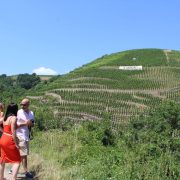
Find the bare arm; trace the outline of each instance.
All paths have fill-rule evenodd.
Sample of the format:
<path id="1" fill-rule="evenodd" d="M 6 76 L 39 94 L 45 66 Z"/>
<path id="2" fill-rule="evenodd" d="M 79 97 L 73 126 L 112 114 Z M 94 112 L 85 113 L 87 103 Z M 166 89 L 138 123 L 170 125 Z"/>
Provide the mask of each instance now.
<path id="1" fill-rule="evenodd" d="M 3 132 L 3 123 L 4 119 L 3 112 L 1 112 L 0 121 L 0 131 Z"/>
<path id="2" fill-rule="evenodd" d="M 4 127 L 0 126 L 0 131 L 3 132 L 3 128 Z"/>
<path id="3" fill-rule="evenodd" d="M 3 124 L 4 119 L 4 115 L 2 111 L 0 114 L 0 124 Z"/>
<path id="4" fill-rule="evenodd" d="M 17 120 L 15 116 L 12 118 L 11 119 L 11 126 L 12 136 L 14 141 L 17 148 L 19 148 L 17 141 L 16 135 L 17 123 L 16 125 L 17 121 Z"/>
<path id="5" fill-rule="evenodd" d="M 17 124 L 16 128 L 21 128 L 19 127 L 27 126 L 32 127 L 33 125 L 32 121 L 30 120 L 22 122 L 19 124 Z"/>
<path id="6" fill-rule="evenodd" d="M 28 126 L 30 127 L 34 127 L 34 119 L 30 119 L 29 121 L 28 119 L 29 123 Z"/>
<path id="7" fill-rule="evenodd" d="M 27 122 L 22 123 L 18 124 L 17 123 L 16 129 L 24 126 L 27 126 Z"/>

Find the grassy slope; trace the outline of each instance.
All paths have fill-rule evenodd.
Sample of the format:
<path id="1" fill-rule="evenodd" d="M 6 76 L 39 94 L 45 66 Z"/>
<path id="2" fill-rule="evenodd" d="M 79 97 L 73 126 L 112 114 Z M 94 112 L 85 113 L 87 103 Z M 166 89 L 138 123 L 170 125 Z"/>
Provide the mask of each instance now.
<path id="1" fill-rule="evenodd" d="M 156 49 L 144 49 L 140 50 L 134 50 L 117 53 L 102 57 L 80 68 L 76 69 L 70 73 L 38 87 L 34 91 L 27 94 L 32 101 L 32 107 L 36 114 L 37 121 L 36 126 L 42 129 L 47 129 L 59 127 L 63 129 L 69 129 L 70 122 L 76 123 L 88 120 L 109 119 L 112 127 L 116 129 L 127 123 L 131 118 L 138 117 L 141 112 L 146 113 L 150 108 L 155 106 L 165 99 L 169 98 L 178 101 L 180 100 L 180 93 L 179 89 L 180 83 L 179 79 L 180 73 L 180 52 L 176 51 L 167 51 Z M 112 147 L 106 148 L 101 145 L 99 137 L 102 136 L 102 129 L 97 129 L 102 127 L 97 125 L 92 131 L 77 125 L 70 131 L 63 132 L 54 130 L 36 134 L 32 144 L 32 149 L 34 153 L 38 153 L 41 158 L 40 171 L 44 171 L 41 178 L 46 177 L 46 179 L 107 179 L 111 177 L 117 179 L 119 178 L 124 179 L 141 178 L 145 172 L 145 178 L 161 178 L 164 174 L 164 169 L 168 163 L 172 167 L 177 167 L 172 162 L 174 161 L 170 154 L 163 154 L 156 160 L 154 159 L 141 163 L 143 157 L 146 157 L 146 149 L 153 149 L 154 144 L 141 144 L 133 149 L 129 150 L 125 144 L 126 140 L 120 139 L 116 147 Z M 121 65 L 143 65 L 143 71 L 121 71 L 117 69 Z M 129 132 L 126 133 L 127 139 L 130 138 Z M 135 56 L 136 60 L 132 60 Z"/>
<path id="2" fill-rule="evenodd" d="M 52 108 L 48 109 L 51 111 L 56 119 L 71 120 L 77 122 L 89 119 L 100 119 L 104 117 L 104 114 L 109 114 L 113 124 L 117 125 L 121 122 L 126 122 L 132 117 L 137 115 L 143 111 L 147 110 L 152 106 L 159 104 L 163 99 L 168 98 L 179 101 L 179 89 L 180 83 L 179 79 L 180 75 L 180 52 L 176 51 L 168 51 L 157 49 L 141 49 L 139 50 L 131 50 L 104 56 L 80 68 L 76 69 L 70 73 L 60 77 L 54 81 L 41 86 L 33 92 L 29 94 L 29 98 L 32 98 L 33 104 L 37 104 L 42 108 L 48 106 Z M 143 65 L 143 71 L 122 71 L 117 68 L 122 65 Z"/>
<path id="3" fill-rule="evenodd" d="M 178 136 L 180 126 L 174 125 L 179 122 L 178 117 L 180 114 L 180 108 L 178 104 L 170 103 L 165 104 L 152 111 L 149 117 L 143 117 L 130 123 L 127 128 L 122 128 L 119 134 L 117 134 L 115 138 L 109 130 L 109 126 L 107 122 L 87 122 L 80 125 L 76 125 L 68 131 L 54 130 L 43 132 L 37 132 L 31 145 L 35 154 L 32 156 L 33 168 L 37 172 L 37 168 L 40 173 L 38 173 L 39 179 L 65 180 L 68 179 L 85 179 L 89 180 L 94 179 L 102 180 L 107 179 L 121 179 L 125 180 L 136 179 L 164 179 L 168 180 L 171 179 L 176 180 L 179 176 L 179 170 L 180 166 L 179 159 L 179 148 L 180 142 Z M 106 146 L 102 144 L 102 139 L 107 140 L 111 140 L 111 145 Z"/>

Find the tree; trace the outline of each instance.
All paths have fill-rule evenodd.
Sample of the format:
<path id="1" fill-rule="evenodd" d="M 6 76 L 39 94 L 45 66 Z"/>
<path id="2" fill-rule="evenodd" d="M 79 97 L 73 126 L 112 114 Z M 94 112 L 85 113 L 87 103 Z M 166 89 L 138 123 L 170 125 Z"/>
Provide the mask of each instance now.
<path id="1" fill-rule="evenodd" d="M 17 85 L 25 89 L 30 89 L 37 85 L 40 81 L 40 79 L 34 72 L 32 75 L 25 73 L 27 74 L 19 74 L 17 78 Z"/>

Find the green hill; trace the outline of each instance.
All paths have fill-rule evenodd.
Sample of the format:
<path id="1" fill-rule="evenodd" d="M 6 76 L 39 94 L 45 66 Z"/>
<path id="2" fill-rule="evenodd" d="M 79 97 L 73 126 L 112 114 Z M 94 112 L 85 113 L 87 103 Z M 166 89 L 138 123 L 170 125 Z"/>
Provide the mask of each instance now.
<path id="1" fill-rule="evenodd" d="M 153 49 L 141 49 L 121 52 L 103 56 L 63 76 L 57 76 L 41 83 L 33 90 L 28 91 L 27 95 L 32 101 L 31 108 L 35 111 L 36 119 L 36 128 L 43 131 L 34 131 L 35 137 L 31 144 L 33 168 L 37 174 L 41 179 L 135 179 L 178 179 L 179 175 L 179 152 L 180 146 L 179 137 L 180 119 L 178 103 L 162 101 L 169 99 L 178 102 L 180 101 L 180 51 Z M 118 68 L 121 66 L 129 67 L 142 66 L 142 70 L 122 70 Z"/>
<path id="2" fill-rule="evenodd" d="M 39 124 L 39 128 L 45 128 L 48 122 L 52 121 L 52 128 L 62 126 L 63 123 L 68 122 L 78 123 L 79 122 L 89 120 L 100 120 L 109 117 L 113 127 L 117 128 L 119 124 L 126 124 L 131 118 L 138 117 L 140 113 L 144 112 L 145 113 L 149 108 L 157 105 L 165 99 L 170 99 L 179 102 L 180 98 L 180 52 L 172 50 L 152 49 L 138 49 L 136 50 L 130 50 L 103 56 L 63 76 L 58 76 L 43 84 L 38 85 L 35 90 L 28 93 L 27 95 L 32 101 L 34 108 L 38 110 L 39 118 L 44 113 L 43 120 L 41 117 L 41 122 L 43 122 L 43 126 Z M 120 70 L 118 66 L 142 66 L 142 70 Z"/>

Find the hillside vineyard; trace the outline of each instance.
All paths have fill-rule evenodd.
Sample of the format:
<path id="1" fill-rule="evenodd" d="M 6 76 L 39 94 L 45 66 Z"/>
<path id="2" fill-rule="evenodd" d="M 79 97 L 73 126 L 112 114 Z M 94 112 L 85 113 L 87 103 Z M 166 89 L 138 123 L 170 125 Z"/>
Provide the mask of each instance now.
<path id="1" fill-rule="evenodd" d="M 180 52 L 171 50 L 151 49 L 141 49 L 139 50 L 131 50 L 104 56 L 65 75 L 61 76 L 52 82 L 49 82 L 45 85 L 38 86 L 35 90 L 27 95 L 30 98 L 35 109 L 41 109 L 43 113 L 48 111 L 48 115 L 44 117 L 44 124 L 48 121 L 53 121 L 53 126 L 59 127 L 61 121 L 65 122 L 66 121 L 74 123 L 90 120 L 92 121 L 107 118 L 109 119 L 113 128 L 118 128 L 120 124 L 125 124 L 133 118 L 138 118 L 141 113 L 147 114 L 146 113 L 150 107 L 158 105 L 162 100 L 169 99 L 179 102 L 180 100 Z M 123 70 L 118 68 L 121 66 L 142 66 L 142 69 L 132 70 Z"/>

